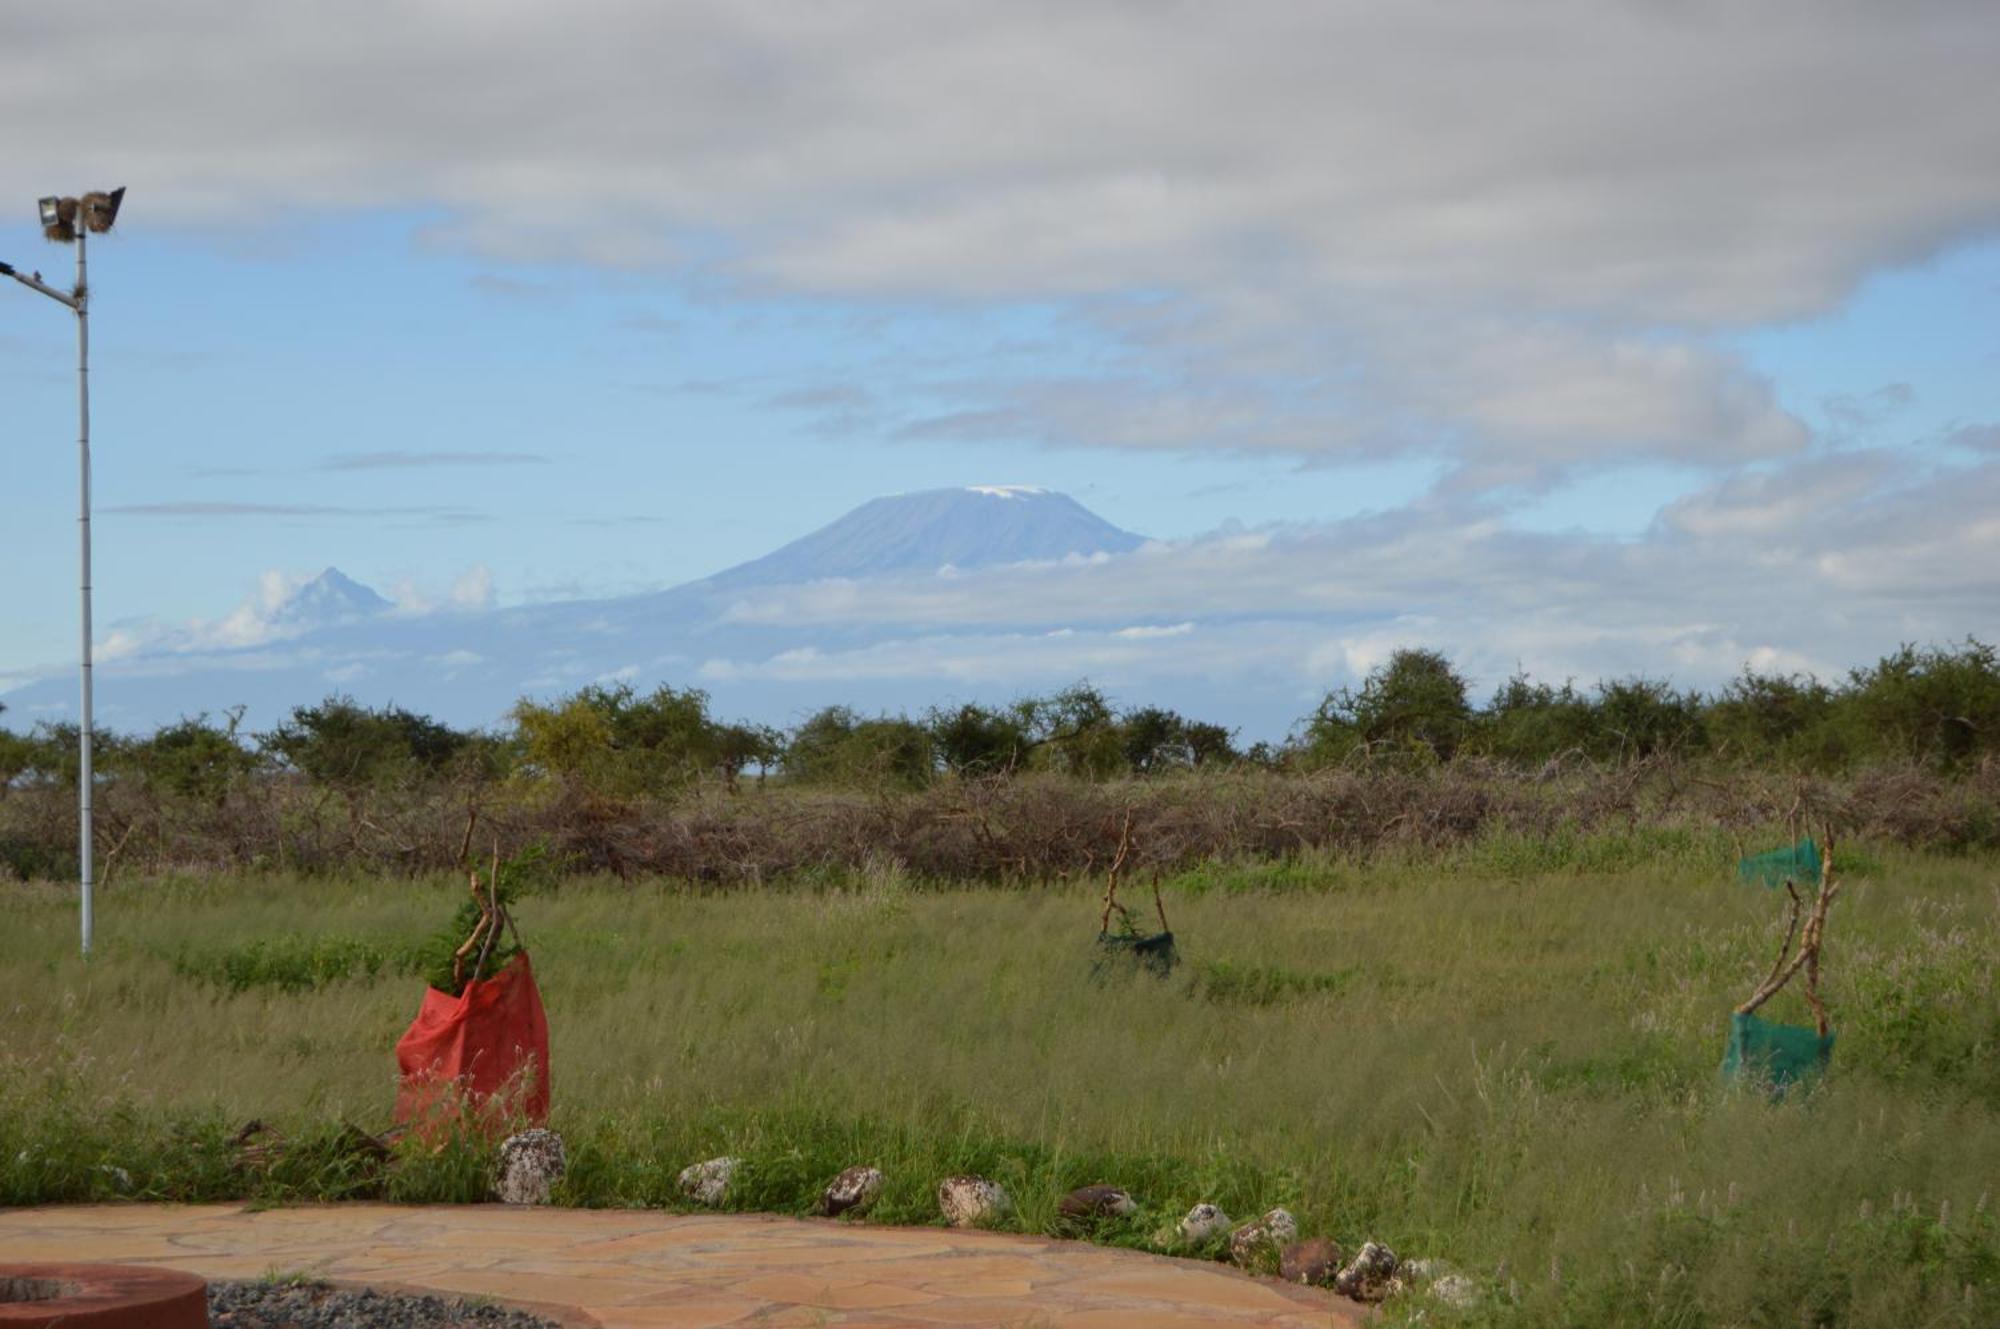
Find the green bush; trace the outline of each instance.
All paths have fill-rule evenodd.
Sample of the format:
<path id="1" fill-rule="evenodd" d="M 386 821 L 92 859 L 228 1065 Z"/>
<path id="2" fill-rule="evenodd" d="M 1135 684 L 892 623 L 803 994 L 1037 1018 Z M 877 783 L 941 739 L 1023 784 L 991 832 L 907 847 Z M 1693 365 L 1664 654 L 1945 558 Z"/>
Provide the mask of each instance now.
<path id="1" fill-rule="evenodd" d="M 1921 649 L 1907 644 L 1872 668 L 1851 671 L 1845 701 L 1851 729 L 1859 730 L 1857 741 L 1881 754 L 1956 768 L 2000 750 L 2000 653 L 1993 647 L 1969 638 L 1961 647 Z"/>
<path id="2" fill-rule="evenodd" d="M 935 765 L 931 733 L 924 725 L 898 717 L 861 718 L 847 707 L 834 706 L 816 713 L 794 731 L 784 753 L 783 768 L 789 777 L 805 783 L 869 787 L 920 788 L 931 780 Z"/>
<path id="3" fill-rule="evenodd" d="M 1032 743 L 1020 714 L 967 703 L 953 709 L 933 709 L 926 718 L 935 754 L 946 770 L 966 776 L 984 776 L 1011 773 L 1023 764 Z"/>
<path id="4" fill-rule="evenodd" d="M 165 795 L 215 804 L 223 801 L 234 787 L 258 766 L 258 754 L 244 747 L 236 738 L 241 711 L 232 712 L 225 726 L 217 727 L 202 714 L 159 729 L 147 738 L 130 742 L 122 752 L 119 764 Z"/>
<path id="5" fill-rule="evenodd" d="M 395 705 L 368 708 L 345 696 L 334 696 L 315 706 L 296 706 L 287 721 L 260 738 L 263 747 L 314 782 L 340 791 L 354 791 L 416 777 L 444 775 L 472 743 L 471 735 Z"/>
<path id="6" fill-rule="evenodd" d="M 1369 673 L 1359 690 L 1343 688 L 1328 695 L 1305 725 L 1304 747 L 1315 759 L 1338 760 L 1357 748 L 1402 750 L 1450 761 L 1467 735 L 1473 719 L 1466 682 L 1443 654 L 1432 650 L 1408 648 L 1395 651 L 1387 662 Z"/>
<path id="7" fill-rule="evenodd" d="M 1540 764 L 1568 752 L 1588 754 L 1597 748 L 1597 714 L 1590 701 L 1567 680 L 1558 688 L 1535 682 L 1523 673 L 1517 673 L 1502 684 L 1477 721 L 1475 745 L 1484 754 L 1519 764 Z"/>
<path id="8" fill-rule="evenodd" d="M 208 948 L 190 948 L 177 953 L 171 961 L 174 973 L 231 994 L 267 987 L 288 993 L 308 992 L 348 979 L 371 979 L 386 973 L 412 973 L 419 967 L 415 951 L 410 947 L 397 948 L 377 940 L 293 933 Z"/>
<path id="9" fill-rule="evenodd" d="M 524 764 L 535 773 L 572 780 L 600 792 L 621 795 L 671 792 L 711 771 L 733 777 L 749 763 L 768 763 L 775 754 L 775 735 L 762 728 L 720 725 L 709 716 L 707 694 L 697 689 L 678 689 L 664 685 L 641 697 L 627 685 L 585 687 L 571 697 L 546 705 L 523 699 L 512 712 Z"/>

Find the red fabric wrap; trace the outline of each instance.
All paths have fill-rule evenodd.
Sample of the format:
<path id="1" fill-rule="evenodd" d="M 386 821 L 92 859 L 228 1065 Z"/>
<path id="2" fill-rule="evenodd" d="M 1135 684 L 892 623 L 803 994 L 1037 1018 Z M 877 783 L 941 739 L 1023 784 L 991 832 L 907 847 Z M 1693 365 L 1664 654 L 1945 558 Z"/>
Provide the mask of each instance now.
<path id="1" fill-rule="evenodd" d="M 402 1081 L 394 1114 L 399 1122 L 419 1121 L 442 1109 L 457 1111 L 473 1107 L 492 1126 L 520 1117 L 537 1124 L 545 1122 L 550 1105 L 548 1024 L 526 952 L 520 952 L 493 978 L 468 983 L 459 997 L 428 987 L 418 1014 L 395 1048 Z"/>

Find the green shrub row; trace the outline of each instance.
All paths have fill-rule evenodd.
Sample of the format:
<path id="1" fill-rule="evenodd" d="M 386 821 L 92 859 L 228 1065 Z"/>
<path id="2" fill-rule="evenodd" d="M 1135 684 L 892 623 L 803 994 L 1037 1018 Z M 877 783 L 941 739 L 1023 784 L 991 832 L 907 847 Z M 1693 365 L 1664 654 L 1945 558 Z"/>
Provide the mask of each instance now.
<path id="1" fill-rule="evenodd" d="M 137 781 L 164 797 L 217 803 L 244 780 L 280 774 L 343 793 L 419 780 L 555 779 L 612 796 L 659 794 L 709 776 L 732 785 L 747 771 L 816 786 L 919 787 L 944 776 L 991 776 L 1034 771 L 1101 780 L 1234 765 L 1307 769 L 1389 751 L 1441 763 L 1471 756 L 1527 768 L 1574 760 L 1613 765 L 1667 753 L 1824 774 L 1882 762 L 1917 763 L 1950 773 L 2000 753 L 2000 652 L 1971 638 L 1956 647 L 1906 647 L 1837 681 L 1748 670 L 1712 695 L 1641 677 L 1604 681 L 1588 689 L 1515 675 L 1477 705 L 1466 678 L 1438 651 L 1399 650 L 1356 687 L 1332 691 L 1286 742 L 1239 748 L 1228 728 L 1153 706 L 1122 710 L 1088 682 L 996 707 L 970 703 L 913 715 L 862 715 L 844 706 L 826 707 L 789 731 L 716 719 L 700 690 L 594 685 L 554 701 L 522 700 L 498 731 L 462 731 L 394 705 L 373 709 L 341 696 L 298 708 L 268 733 L 242 734 L 239 715 L 187 718 L 145 736 L 97 735 L 95 764 L 105 779 Z M 76 728 L 46 722 L 24 735 L 0 729 L 0 787 L 76 783 Z"/>

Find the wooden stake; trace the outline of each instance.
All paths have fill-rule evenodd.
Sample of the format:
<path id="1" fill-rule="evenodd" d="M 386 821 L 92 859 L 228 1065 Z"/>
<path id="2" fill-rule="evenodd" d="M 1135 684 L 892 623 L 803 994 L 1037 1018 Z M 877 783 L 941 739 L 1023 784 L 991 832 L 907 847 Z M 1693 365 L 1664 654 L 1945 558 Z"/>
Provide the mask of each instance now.
<path id="1" fill-rule="evenodd" d="M 1128 806 L 1125 811 L 1119 846 L 1107 876 L 1107 887 L 1104 898 L 1104 907 L 1100 923 L 1100 934 L 1107 934 L 1110 915 L 1116 910 L 1129 927 L 1131 914 L 1116 900 L 1119 876 L 1129 852 L 1131 841 L 1132 813 Z"/>

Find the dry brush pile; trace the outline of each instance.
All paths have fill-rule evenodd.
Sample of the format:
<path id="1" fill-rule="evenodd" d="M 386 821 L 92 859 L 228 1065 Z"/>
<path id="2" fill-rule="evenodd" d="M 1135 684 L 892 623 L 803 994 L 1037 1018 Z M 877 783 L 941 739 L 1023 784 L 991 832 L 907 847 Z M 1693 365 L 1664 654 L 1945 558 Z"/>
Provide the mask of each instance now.
<path id="1" fill-rule="evenodd" d="M 336 792 L 287 775 L 240 782 L 219 799 L 179 799 L 138 784 L 107 784 L 97 800 L 99 874 L 258 871 L 430 874 L 458 866 L 469 811 L 505 857 L 536 848 L 570 872 L 752 884 L 883 867 L 938 881 L 1058 881 L 1102 874 L 1117 854 L 1129 819 L 1132 875 L 1180 871 L 1211 862 L 1275 861 L 1298 855 L 1444 854 L 1499 835 L 1560 842 L 1565 837 L 1661 833 L 1746 836 L 1783 824 L 1803 806 L 1858 839 L 1948 850 L 2000 846 L 2000 763 L 1989 761 L 1951 777 L 1917 766 L 1881 766 L 1842 776 L 1783 778 L 1658 757 L 1619 768 L 1579 764 L 1527 770 L 1462 760 L 1443 767 L 1379 759 L 1308 773 L 1241 770 L 1100 782 L 1048 775 L 942 780 L 919 791 L 695 784 L 668 796 L 613 797 L 565 780 L 413 781 Z M 13 790 L 0 799 L 0 876 L 60 879 L 74 871 L 74 795 L 53 786 Z"/>

